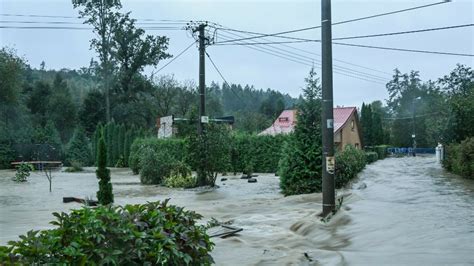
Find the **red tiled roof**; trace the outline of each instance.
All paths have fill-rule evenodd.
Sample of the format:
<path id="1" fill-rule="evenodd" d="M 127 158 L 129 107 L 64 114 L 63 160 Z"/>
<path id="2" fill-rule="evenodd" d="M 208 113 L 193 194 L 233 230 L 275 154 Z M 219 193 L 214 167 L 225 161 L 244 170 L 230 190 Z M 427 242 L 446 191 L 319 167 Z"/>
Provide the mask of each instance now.
<path id="1" fill-rule="evenodd" d="M 356 107 L 338 107 L 333 109 L 334 125 L 334 132 L 336 132 L 344 125 L 351 115 L 356 109 Z"/>
<path id="2" fill-rule="evenodd" d="M 261 135 L 267 135 L 286 134 L 290 133 L 294 131 L 294 127 L 296 124 L 296 110 L 284 110 L 271 126 L 258 134 Z M 333 109 L 334 123 L 334 132 L 338 131 L 346 122 L 354 111 L 356 111 L 356 107 L 338 107 Z"/>

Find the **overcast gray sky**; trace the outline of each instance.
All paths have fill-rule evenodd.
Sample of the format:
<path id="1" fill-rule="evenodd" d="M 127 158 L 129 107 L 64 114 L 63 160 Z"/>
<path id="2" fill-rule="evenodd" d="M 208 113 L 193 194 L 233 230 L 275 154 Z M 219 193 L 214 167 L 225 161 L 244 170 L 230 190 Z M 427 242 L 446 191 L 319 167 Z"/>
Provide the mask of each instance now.
<path id="1" fill-rule="evenodd" d="M 224 1 L 182 1 L 122 0 L 123 10 L 132 12 L 132 17 L 140 19 L 205 20 L 218 23 L 226 27 L 250 31 L 269 33 L 320 25 L 320 1 Z M 310 67 L 253 50 L 243 46 L 211 46 L 207 50 L 229 83 L 251 84 L 258 88 L 270 88 L 295 96 L 300 94 Z M 38 30 L 0 29 L 0 45 L 14 47 L 19 55 L 23 55 L 33 67 L 38 67 L 44 60 L 48 69 L 70 68 L 75 69 L 88 65 L 91 57 L 95 57 L 94 52 L 89 50 L 89 41 L 93 36 L 90 31 L 68 30 Z M 333 37 L 339 37 L 421 29 L 473 23 L 473 0 L 455 1 L 449 3 L 388 16 L 334 26 Z M 403 72 L 419 70 L 423 80 L 436 79 L 448 73 L 459 63 L 473 66 L 473 57 L 467 57 L 409 53 L 340 46 L 333 45 L 333 58 L 390 73 L 397 67 Z M 346 41 L 352 43 L 403 48 L 474 54 L 473 40 L 474 31 L 471 27 L 459 29 Z M 363 101 L 382 100 L 388 98 L 384 84 L 373 83 L 335 73 L 334 78 L 334 89 L 335 105 L 360 106 Z M 391 1 L 387 0 L 373 1 L 340 0 L 332 2 L 332 17 L 334 22 L 431 3 L 439 1 Z M 0 0 L 0 13 L 44 15 L 77 16 L 77 10 L 72 9 L 71 0 Z M 159 74 L 174 74 L 178 80 L 198 79 L 198 50 L 194 46 Z M 187 31 L 146 31 L 150 34 L 165 35 L 170 38 L 169 52 L 176 55 L 194 41 Z M 1 21 L 72 21 L 67 19 L 50 18 L 10 17 L 0 16 Z M 335 65 L 353 69 L 382 77 L 389 81 L 390 75 L 334 61 Z M 321 48 L 319 43 L 290 44 L 298 48 L 320 54 Z M 311 30 L 291 35 L 297 37 L 320 39 L 321 30 Z M 212 81 L 223 82 L 207 61 L 207 85 Z M 294 51 L 315 58 L 316 63 L 320 60 L 319 56 Z M 167 63 L 163 60 L 157 68 Z M 0 25 L 22 25 L 0 23 Z"/>

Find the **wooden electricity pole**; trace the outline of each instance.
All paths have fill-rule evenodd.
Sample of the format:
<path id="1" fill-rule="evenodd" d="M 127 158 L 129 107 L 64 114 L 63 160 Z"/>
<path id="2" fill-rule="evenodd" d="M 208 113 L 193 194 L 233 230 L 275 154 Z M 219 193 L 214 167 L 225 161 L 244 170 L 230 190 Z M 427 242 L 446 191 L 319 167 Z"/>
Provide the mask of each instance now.
<path id="1" fill-rule="evenodd" d="M 198 131 L 201 136 L 204 130 L 203 119 L 205 115 L 205 77 L 205 61 L 206 47 L 206 43 L 205 30 L 206 24 L 201 24 L 198 26 L 199 38 L 199 97 L 200 99 L 199 112 Z"/>
<path id="2" fill-rule="evenodd" d="M 321 5 L 321 14 L 322 36 L 321 34 L 322 44 L 322 139 L 323 151 L 322 174 L 323 209 L 322 215 L 325 216 L 335 210 L 335 190 L 334 171 L 335 167 L 334 152 L 334 134 L 333 129 L 334 125 L 333 120 L 333 81 L 332 58 L 331 8 L 331 0 L 322 0 Z"/>

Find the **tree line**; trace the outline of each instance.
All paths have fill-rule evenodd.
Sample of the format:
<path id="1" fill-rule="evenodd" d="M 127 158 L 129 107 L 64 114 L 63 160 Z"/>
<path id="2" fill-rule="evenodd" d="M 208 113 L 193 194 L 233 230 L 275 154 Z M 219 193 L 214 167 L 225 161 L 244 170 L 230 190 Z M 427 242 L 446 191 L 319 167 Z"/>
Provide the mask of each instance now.
<path id="1" fill-rule="evenodd" d="M 423 82 L 420 77 L 420 72 L 414 71 L 407 73 L 402 73 L 396 68 L 392 80 L 388 82 L 386 86 L 389 96 L 384 106 L 380 100 L 367 104 L 363 103 L 361 110 L 361 120 L 364 145 L 369 146 L 387 144 L 397 147 L 412 147 L 412 134 L 416 134 L 417 147 L 434 147 L 439 143 L 447 144 L 452 143 L 458 143 L 474 135 L 474 71 L 470 66 L 458 65 L 450 73 L 434 81 L 430 80 Z"/>

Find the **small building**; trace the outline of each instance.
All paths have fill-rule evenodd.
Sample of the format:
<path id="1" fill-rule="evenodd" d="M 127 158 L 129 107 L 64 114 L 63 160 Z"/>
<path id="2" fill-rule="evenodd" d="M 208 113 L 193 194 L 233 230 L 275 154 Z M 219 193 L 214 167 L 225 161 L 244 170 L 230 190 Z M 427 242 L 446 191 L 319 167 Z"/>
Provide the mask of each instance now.
<path id="1" fill-rule="evenodd" d="M 362 144 L 359 119 L 356 107 L 337 107 L 333 109 L 334 123 L 334 141 L 337 149 L 340 150 L 348 144 L 351 144 L 355 147 L 361 149 Z M 271 126 L 258 134 L 261 135 L 265 135 L 288 134 L 294 131 L 294 128 L 297 122 L 296 115 L 297 110 L 284 110 Z"/>

